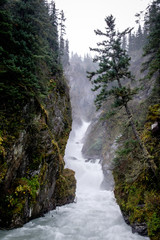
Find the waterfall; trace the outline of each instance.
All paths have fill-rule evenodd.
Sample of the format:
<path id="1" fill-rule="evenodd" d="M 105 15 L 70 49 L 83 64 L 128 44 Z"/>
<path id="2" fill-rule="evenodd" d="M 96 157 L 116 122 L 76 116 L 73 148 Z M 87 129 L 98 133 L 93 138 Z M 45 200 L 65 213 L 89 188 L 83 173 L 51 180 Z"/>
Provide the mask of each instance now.
<path id="1" fill-rule="evenodd" d="M 74 170 L 76 175 L 77 183 L 77 187 L 75 203 L 69 204 L 58 208 L 48 213 L 43 217 L 33 220 L 26 224 L 21 228 L 8 231 L 0 231 L 0 239 L 7 240 L 148 240 L 149 238 L 140 236 L 136 233 L 133 234 L 130 226 L 125 223 L 120 210 L 116 202 L 113 191 L 102 190 L 100 187 L 103 177 L 101 166 L 98 159 L 95 161 L 86 161 L 83 157 L 81 151 L 83 144 L 83 138 L 90 123 L 83 122 L 82 126 L 74 130 L 71 134 L 66 148 L 65 157 L 66 166 Z"/>

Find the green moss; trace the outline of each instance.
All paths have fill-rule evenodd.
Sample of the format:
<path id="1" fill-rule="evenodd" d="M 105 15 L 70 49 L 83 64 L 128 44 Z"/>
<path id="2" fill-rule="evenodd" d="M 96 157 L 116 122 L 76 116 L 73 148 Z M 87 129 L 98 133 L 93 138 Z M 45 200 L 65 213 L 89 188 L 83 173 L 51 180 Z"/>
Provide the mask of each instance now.
<path id="1" fill-rule="evenodd" d="M 26 198 L 26 196 L 30 198 L 31 202 L 35 201 L 39 187 L 38 175 L 36 175 L 30 179 L 24 178 L 19 179 L 17 184 L 19 185 L 16 187 L 14 192 L 12 196 L 13 196 L 11 202 L 11 206 L 15 205 L 16 199 L 21 199 Z"/>
<path id="2" fill-rule="evenodd" d="M 73 191 L 72 181 L 75 182 L 74 176 L 73 172 L 67 175 L 67 170 L 63 171 L 64 167 L 64 163 L 63 156 L 71 128 L 71 111 L 67 87 L 62 79 L 60 84 L 58 78 L 56 83 L 50 82 L 49 88 L 50 93 L 44 100 L 37 97 L 30 99 L 24 103 L 16 111 L 16 108 L 2 111 L 0 113 L 0 187 L 5 190 L 1 192 L 0 205 L 0 218 L 4 228 L 16 225 L 16 220 L 23 222 L 28 221 L 25 210 L 28 211 L 28 207 L 33 207 L 35 203 L 38 199 L 37 196 L 41 197 L 41 192 L 46 188 L 50 188 L 50 187 L 58 177 L 57 184 L 61 190 L 65 186 L 63 194 L 57 192 L 57 201 L 62 202 L 69 201 L 74 198 L 75 187 Z M 55 106 L 60 112 L 60 118 L 61 129 L 56 128 L 55 123 Z M 14 155 L 14 146 L 20 146 L 22 150 L 22 155 L 19 154 L 18 159 Z M 13 181 L 8 177 L 12 168 L 13 166 Z M 11 162 L 12 158 L 15 163 L 15 168 Z M 52 168 L 53 174 L 53 179 L 52 176 L 51 169 L 48 168 Z M 60 179 L 61 179 L 64 184 L 60 184 Z M 64 199 L 60 200 L 60 195 Z M 61 89 L 60 85 L 63 85 Z"/>
<path id="3" fill-rule="evenodd" d="M 56 182 L 56 204 L 58 205 L 62 205 L 68 203 L 73 202 L 75 197 L 76 181 L 74 175 L 75 175 L 74 171 L 73 171 L 69 169 L 64 169 L 62 174 L 59 177 Z"/>
<path id="4" fill-rule="evenodd" d="M 159 240 L 160 238 L 160 183 L 159 185 L 160 179 L 160 132 L 152 133 L 151 126 L 155 121 L 159 122 L 160 118 L 160 104 L 149 106 L 149 110 L 146 123 L 145 123 L 143 131 L 141 133 L 141 138 L 147 147 L 148 151 L 151 155 L 153 160 L 157 167 L 156 176 L 153 172 L 148 162 L 146 162 L 140 149 L 136 144 L 130 143 L 126 145 L 126 139 L 132 139 L 133 137 L 129 130 L 125 133 L 123 135 L 120 140 L 121 146 L 117 152 L 117 156 L 116 157 L 117 163 L 113 172 L 115 181 L 115 194 L 117 201 L 121 208 L 124 214 L 128 216 L 130 223 L 146 223 L 147 225 L 148 234 L 151 240 Z M 129 146 L 132 148 L 128 151 Z"/>
<path id="5" fill-rule="evenodd" d="M 144 130 L 141 136 L 143 141 L 152 157 L 152 159 L 157 168 L 156 172 L 156 176 L 158 180 L 159 183 L 160 179 L 160 129 L 155 135 L 151 130 L 151 125 L 156 122 L 160 122 L 160 104 L 156 104 L 149 107 L 149 111 L 146 124 L 145 123 Z M 159 188 L 160 186 L 158 183 L 157 187 Z"/>
<path id="6" fill-rule="evenodd" d="M 152 122 L 157 121 L 159 121 L 160 119 L 160 104 L 156 104 L 149 107 L 149 113 L 147 119 L 147 120 Z"/>
<path id="7" fill-rule="evenodd" d="M 6 196 L 4 200 L 7 205 L 6 209 L 6 213 L 7 219 L 10 215 L 12 220 L 13 219 L 24 214 L 26 202 L 30 206 L 31 206 L 35 203 L 38 191 L 40 186 L 39 183 L 38 179 L 38 175 L 36 175 L 30 179 L 24 178 L 19 179 L 17 182 L 16 187 L 15 185 L 13 189 L 12 187 L 12 192 L 8 195 Z"/>
<path id="8" fill-rule="evenodd" d="M 21 181 L 24 181 L 25 185 L 23 186 L 27 186 L 28 191 L 29 189 L 29 194 L 31 198 L 31 201 L 35 201 L 36 199 L 36 197 L 38 193 L 39 187 L 40 187 L 38 175 L 36 175 L 30 179 L 24 178 L 21 179 Z"/>
<path id="9" fill-rule="evenodd" d="M 148 227 L 149 237 L 150 235 L 151 239 L 158 240 L 160 239 L 160 204 L 160 194 L 155 191 L 156 190 L 152 190 L 147 192 L 146 191 L 145 198 L 145 203 L 146 219 Z"/>
<path id="10" fill-rule="evenodd" d="M 0 155 L 1 161 L 0 161 L 1 163 L 4 159 L 6 154 L 5 149 L 3 145 L 3 139 L 0 133 Z"/>
<path id="11" fill-rule="evenodd" d="M 134 183 L 133 183 L 128 190 L 128 197 L 126 207 L 127 212 L 131 213 L 129 219 L 131 223 L 138 222 L 143 222 L 144 220 L 144 190 L 142 186 L 140 188 L 138 185 L 138 181 Z M 126 187 L 128 187 L 127 184 Z"/>
<path id="12" fill-rule="evenodd" d="M 39 183 L 41 186 L 45 185 L 46 182 L 45 181 L 48 167 L 48 165 L 45 161 L 41 168 L 39 175 Z"/>
<path id="13" fill-rule="evenodd" d="M 67 126 L 67 128 L 65 128 L 63 135 L 58 141 L 59 151 L 60 149 L 60 153 L 63 157 L 65 150 L 66 146 L 69 136 L 69 134 L 71 130 L 71 128 Z"/>

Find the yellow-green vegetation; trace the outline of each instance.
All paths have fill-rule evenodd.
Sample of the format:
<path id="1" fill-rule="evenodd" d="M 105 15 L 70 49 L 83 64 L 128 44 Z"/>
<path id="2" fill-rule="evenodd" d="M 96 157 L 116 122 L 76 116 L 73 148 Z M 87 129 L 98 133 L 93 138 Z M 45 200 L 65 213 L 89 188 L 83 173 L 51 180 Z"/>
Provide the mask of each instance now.
<path id="1" fill-rule="evenodd" d="M 63 137 L 59 139 L 58 143 L 59 147 L 59 150 L 61 155 L 64 155 L 65 150 L 66 146 L 66 143 L 69 137 L 69 134 L 71 130 L 70 126 L 68 125 L 65 129 L 63 133 Z"/>
<path id="2" fill-rule="evenodd" d="M 151 126 L 155 123 L 159 124 L 160 122 L 160 104 L 157 104 L 149 107 L 149 112 L 143 133 L 142 134 L 142 139 L 151 155 L 154 159 L 154 161 L 159 168 L 160 162 L 160 158 L 159 160 L 160 154 L 160 141 L 159 130 L 156 131 L 158 132 L 153 133 L 151 130 Z M 159 129 L 159 126 L 158 127 Z"/>
<path id="3" fill-rule="evenodd" d="M 117 201 L 121 208 L 125 216 L 128 216 L 129 223 L 133 226 L 140 223 L 147 223 L 147 228 L 148 234 L 151 240 L 160 240 L 160 130 L 158 126 L 155 132 L 150 128 L 156 121 L 159 125 L 160 119 L 160 104 L 154 104 L 149 107 L 148 115 L 147 120 L 141 133 L 141 138 L 143 141 L 157 168 L 154 174 L 150 165 L 144 157 L 138 145 L 134 139 L 132 140 L 133 136 L 129 130 L 123 134 L 123 135 L 119 140 L 119 144 L 120 146 L 117 152 L 117 156 L 114 160 L 115 167 L 113 172 L 115 180 L 115 193 Z M 125 140 L 129 138 L 129 141 Z"/>
<path id="4" fill-rule="evenodd" d="M 2 157 L 3 159 L 5 156 L 5 150 L 3 146 L 3 139 L 0 135 L 0 154 Z"/>
<path id="5" fill-rule="evenodd" d="M 15 214 L 22 214 L 23 212 L 25 203 L 28 202 L 29 206 L 31 206 L 35 201 L 38 194 L 39 186 L 39 182 L 38 175 L 36 175 L 30 179 L 24 178 L 22 178 L 17 181 L 17 185 L 12 193 L 5 198 L 8 200 L 8 208 L 10 208 L 14 215 Z"/>

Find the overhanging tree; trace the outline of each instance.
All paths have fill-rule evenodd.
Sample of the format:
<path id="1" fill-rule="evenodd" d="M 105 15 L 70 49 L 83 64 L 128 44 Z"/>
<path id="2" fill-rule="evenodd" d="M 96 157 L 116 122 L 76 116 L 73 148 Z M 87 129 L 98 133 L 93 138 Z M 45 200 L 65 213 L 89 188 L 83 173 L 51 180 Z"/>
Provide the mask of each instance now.
<path id="1" fill-rule="evenodd" d="M 102 36 L 106 39 L 101 42 L 97 43 L 98 48 L 90 48 L 90 50 L 99 53 L 95 57 L 93 61 L 99 63 L 99 67 L 97 71 L 88 73 L 88 77 L 91 81 L 94 86 L 93 91 L 99 90 L 95 102 L 98 109 L 102 107 L 102 106 L 108 99 L 113 98 L 113 106 L 120 109 L 125 108 L 126 113 L 128 117 L 130 125 L 131 125 L 133 133 L 141 148 L 144 154 L 144 157 L 148 159 L 151 167 L 155 173 L 156 167 L 152 159 L 143 143 L 140 138 L 135 125 L 132 114 L 128 105 L 128 103 L 133 97 L 137 93 L 137 89 L 132 89 L 128 86 L 122 85 L 122 79 L 128 79 L 133 80 L 133 77 L 129 69 L 130 63 L 130 58 L 127 53 L 125 49 L 123 49 L 122 44 L 122 40 L 125 35 L 130 33 L 132 31 L 129 28 L 124 31 L 120 33 L 120 32 L 116 31 L 115 26 L 115 18 L 111 15 L 105 18 L 106 27 L 104 33 L 100 30 L 95 30 L 96 35 Z"/>

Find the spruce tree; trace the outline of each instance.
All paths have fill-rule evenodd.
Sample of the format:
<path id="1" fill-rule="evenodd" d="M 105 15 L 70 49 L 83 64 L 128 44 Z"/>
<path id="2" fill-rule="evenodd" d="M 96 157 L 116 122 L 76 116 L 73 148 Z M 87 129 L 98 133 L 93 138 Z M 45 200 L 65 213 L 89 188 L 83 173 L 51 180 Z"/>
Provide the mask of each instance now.
<path id="1" fill-rule="evenodd" d="M 10 107 L 10 103 L 12 103 L 13 107 L 16 106 L 16 100 L 14 99 L 22 99 L 21 88 L 21 87 L 16 84 L 16 79 L 20 78 L 20 72 L 21 72 L 20 68 L 17 67 L 15 63 L 16 59 L 16 57 L 14 54 L 15 45 L 15 41 L 13 35 L 13 25 L 14 27 L 12 16 L 10 9 L 9 1 L 5 0 L 4 0 L 0 2 L 0 93 L 1 99 L 0 110 L 3 111 L 9 108 Z"/>
<path id="2" fill-rule="evenodd" d="M 24 105 L 31 97 L 39 97 L 46 94 L 51 76 L 62 73 L 62 68 L 59 64 L 58 58 L 59 54 L 58 32 L 57 27 L 58 21 L 56 13 L 55 4 L 52 5 L 52 11 L 49 15 L 49 9 L 44 0 L 25 0 L 15 1 L 13 0 L 9 1 L 5 0 L 0 2 L 0 46 L 0 84 L 1 106 L 4 109 L 11 105 L 10 102 L 15 106 Z"/>
<path id="3" fill-rule="evenodd" d="M 59 63 L 59 58 L 60 52 L 59 48 L 58 33 L 58 9 L 57 11 L 55 3 L 53 0 L 50 5 L 50 24 L 51 22 L 50 29 L 48 39 L 50 48 L 50 52 L 51 62 L 50 61 L 51 67 L 51 71 L 53 75 L 55 75 L 59 72 L 61 71 L 61 67 Z"/>
<path id="4" fill-rule="evenodd" d="M 127 39 L 125 35 L 124 35 L 122 39 L 122 48 L 125 50 L 127 50 Z"/>
<path id="5" fill-rule="evenodd" d="M 69 64 L 69 41 L 67 40 L 65 40 L 64 50 L 64 54 L 62 58 L 62 63 L 64 70 Z"/>
<path id="6" fill-rule="evenodd" d="M 135 49 L 135 41 L 136 37 L 134 33 L 129 32 L 129 38 L 128 49 L 128 53 L 130 53 L 134 51 L 135 51 L 136 47 Z"/>
<path id="7" fill-rule="evenodd" d="M 150 6 L 147 9 L 145 16 L 145 28 L 148 33 L 148 37 L 147 42 L 144 49 L 144 56 L 148 56 L 149 58 L 144 65 L 144 69 L 148 69 L 149 67 L 149 72 L 147 76 L 147 77 L 151 78 L 155 73 L 158 74 L 158 79 L 160 76 L 160 0 L 154 0 Z"/>
<path id="8" fill-rule="evenodd" d="M 94 91 L 99 90 L 95 102 L 98 109 L 102 107 L 103 103 L 104 105 L 108 99 L 112 98 L 114 99 L 113 106 L 120 109 L 124 107 L 130 123 L 133 133 L 141 148 L 143 152 L 144 156 L 148 160 L 151 165 L 152 170 L 155 171 L 156 167 L 149 154 L 146 148 L 140 138 L 135 125 L 131 111 L 128 104 L 129 102 L 137 92 L 137 89 L 132 89 L 128 86 L 122 85 L 122 79 L 128 79 L 132 80 L 133 77 L 129 69 L 130 63 L 130 59 L 126 51 L 122 47 L 122 40 L 123 36 L 129 33 L 132 29 L 127 29 L 121 33 L 115 30 L 115 18 L 111 15 L 105 18 L 106 26 L 106 32 L 102 32 L 101 30 L 95 30 L 95 34 L 106 38 L 101 42 L 97 43 L 98 48 L 91 48 L 91 51 L 96 51 L 99 55 L 94 58 L 94 61 L 99 63 L 99 67 L 97 71 L 88 73 L 88 76 L 94 86 Z"/>
<path id="9" fill-rule="evenodd" d="M 66 28 L 64 23 L 65 23 L 66 20 L 63 10 L 60 12 L 60 25 L 59 23 L 60 27 L 60 54 L 59 58 L 61 63 L 63 62 L 63 58 L 65 50 L 65 41 L 64 36 L 66 33 L 65 27 Z"/>
<path id="10" fill-rule="evenodd" d="M 140 49 L 143 47 L 143 35 L 141 25 L 139 24 L 138 30 L 137 30 L 135 38 L 135 49 L 139 50 Z"/>
<path id="11" fill-rule="evenodd" d="M 92 80 L 94 87 L 93 91 L 101 90 L 97 97 L 95 101 L 98 110 L 102 105 L 111 95 L 115 97 L 114 106 L 119 107 L 124 106 L 130 101 L 135 93 L 136 92 L 128 87 L 122 86 L 121 80 L 126 78 L 133 79 L 131 72 L 129 71 L 130 59 L 126 51 L 122 47 L 122 38 L 131 31 L 128 29 L 121 33 L 120 32 L 116 32 L 115 27 L 115 20 L 112 15 L 105 18 L 106 25 L 107 25 L 105 33 L 100 30 L 95 30 L 96 35 L 103 36 L 105 37 L 105 40 L 97 44 L 98 48 L 90 48 L 91 51 L 95 51 L 99 54 L 92 60 L 99 63 L 99 69 L 95 72 L 90 72 L 88 76 L 91 80 L 95 76 L 99 75 L 97 78 Z M 108 83 L 109 84 L 114 82 L 118 83 L 116 85 L 114 84 L 112 88 L 108 87 Z"/>
<path id="12" fill-rule="evenodd" d="M 44 0 L 20 0 L 22 1 L 17 1 L 13 4 L 13 8 L 14 25 L 15 25 L 14 29 L 13 34 L 15 41 L 15 52 L 16 60 L 15 65 L 21 69 L 21 76 L 19 80 L 17 78 L 17 83 L 23 87 L 24 93 L 29 95 L 36 96 L 43 94 L 45 94 L 47 86 L 47 77 L 46 79 L 47 72 L 43 71 L 47 70 L 47 64 L 49 64 L 49 52 L 50 52 L 48 40 L 50 22 L 47 8 Z"/>
<path id="13" fill-rule="evenodd" d="M 9 54 L 10 51 L 12 46 L 11 47 L 13 39 L 12 38 L 12 22 L 11 17 L 8 6 L 7 5 L 7 0 L 4 0 L 0 2 L 0 47 L 1 45 L 0 51 L 1 57 L 3 57 Z M 1 59 L 2 61 L 2 58 Z"/>

